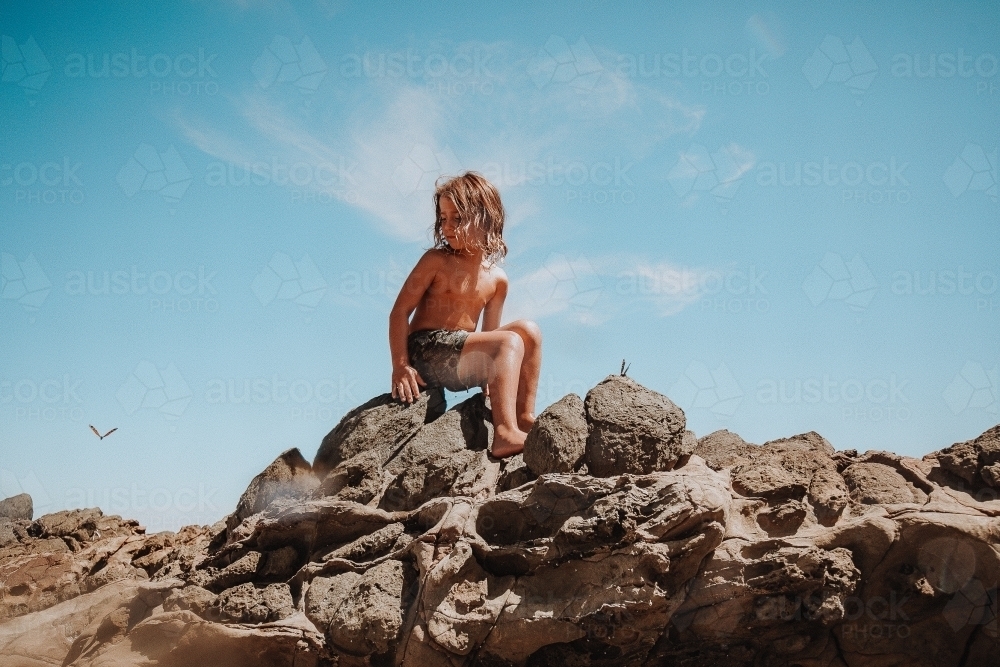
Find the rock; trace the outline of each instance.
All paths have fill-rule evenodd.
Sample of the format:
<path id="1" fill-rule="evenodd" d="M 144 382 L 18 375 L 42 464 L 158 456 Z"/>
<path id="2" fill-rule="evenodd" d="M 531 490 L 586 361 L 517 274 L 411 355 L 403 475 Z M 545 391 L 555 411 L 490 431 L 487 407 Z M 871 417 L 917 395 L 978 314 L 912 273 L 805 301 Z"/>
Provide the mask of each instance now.
<path id="1" fill-rule="evenodd" d="M 7 519 L 12 521 L 21 520 L 31 521 L 33 518 L 33 505 L 31 495 L 23 493 L 0 501 L 0 523 Z"/>
<path id="2" fill-rule="evenodd" d="M 497 483 L 497 492 L 507 491 L 529 482 L 538 477 L 528 468 L 523 459 L 522 454 L 518 454 L 511 457 L 507 457 L 501 461 L 501 467 Z"/>
<path id="3" fill-rule="evenodd" d="M 803 523 L 808 513 L 808 509 L 801 501 L 791 500 L 776 506 L 765 509 L 756 515 L 757 522 L 770 537 L 780 537 L 794 534 Z"/>
<path id="4" fill-rule="evenodd" d="M 370 569 L 358 579 L 332 617 L 327 632 L 327 637 L 333 646 L 351 655 L 360 656 L 391 656 L 396 647 L 403 620 L 402 610 L 412 599 L 403 604 L 404 594 L 413 597 L 413 592 L 408 589 L 415 579 L 413 569 L 407 564 L 394 560 L 388 560 Z"/>
<path id="5" fill-rule="evenodd" d="M 243 583 L 222 592 L 218 598 L 218 606 L 223 617 L 236 622 L 247 623 L 264 623 L 268 618 L 270 611 L 264 602 L 260 591 L 251 583 Z"/>
<path id="6" fill-rule="evenodd" d="M 369 560 L 382 555 L 392 548 L 404 531 L 403 523 L 392 523 L 368 535 L 361 537 L 350 543 L 334 550 L 324 557 L 324 561 L 337 558 L 357 561 Z"/>
<path id="7" fill-rule="evenodd" d="M 586 462 L 591 475 L 603 477 L 630 473 L 641 474 L 672 469 L 682 458 L 691 454 L 690 442 L 684 443 L 685 419 L 683 412 L 666 397 L 642 386 L 626 376 L 611 375 L 589 391 L 585 401 L 586 418 L 590 428 L 587 444 Z"/>
<path id="8" fill-rule="evenodd" d="M 996 425 L 972 440 L 955 444 L 931 456 L 944 470 L 960 479 L 974 488 L 985 486 L 1000 490 L 1000 477 L 996 474 L 997 466 L 1000 462 L 1000 425 Z"/>
<path id="9" fill-rule="evenodd" d="M 587 440 L 589 433 L 582 399 L 575 394 L 569 394 L 548 407 L 538 416 L 534 425 L 528 434 L 523 451 L 523 460 L 533 473 L 537 475 L 555 472 L 571 472 L 578 467 L 586 454 Z"/>
<path id="10" fill-rule="evenodd" d="M 753 445 L 724 430 L 698 439 L 674 420 L 673 440 L 651 437 L 657 396 L 626 379 L 611 378 L 582 404 L 589 429 L 630 456 L 613 459 L 638 468 L 651 443 L 680 442 L 672 469 L 594 476 L 589 461 L 536 476 L 518 455 L 498 462 L 487 455 L 492 429 L 486 404 L 480 395 L 415 428 L 403 440 L 383 439 L 379 449 L 366 450 L 345 425 L 337 436 L 355 452 L 328 471 L 321 491 L 271 501 L 230 530 L 224 523 L 147 536 L 138 524 L 88 509 L 0 523 L 0 664 L 21 667 L 213 666 L 342 667 L 572 666 L 807 667 L 967 666 L 992 664 L 1000 649 L 996 628 L 1000 557 L 997 548 L 1000 507 L 992 483 L 1000 468 L 992 453 L 994 431 L 918 460 L 883 452 L 837 452 L 815 432 Z M 605 419 L 612 389 L 637 417 L 633 434 L 626 420 Z M 347 470 L 362 470 L 355 488 Z"/>
<path id="11" fill-rule="evenodd" d="M 806 486 L 802 479 L 792 475 L 781 467 L 762 463 L 746 463 L 736 465 L 732 470 L 732 479 L 733 489 L 743 495 L 753 497 L 761 497 L 771 499 L 787 499 L 801 497 L 806 494 Z"/>
<path id="12" fill-rule="evenodd" d="M 319 485 L 319 481 L 313 473 L 309 464 L 296 447 L 282 453 L 263 471 L 255 477 L 240 498 L 236 510 L 227 520 L 228 529 L 232 530 L 248 517 L 262 511 L 275 500 L 281 498 L 297 499 L 306 497 Z"/>
<path id="13" fill-rule="evenodd" d="M 775 491 L 776 496 L 789 497 L 798 494 L 799 487 L 804 488 L 819 521 L 825 525 L 833 524 L 840 515 L 848 501 L 847 489 L 833 458 L 835 451 L 828 441 L 815 432 L 770 441 L 751 451 L 752 466 L 762 469 L 766 466 L 783 470 L 790 475 L 790 485 L 785 493 Z"/>
<path id="14" fill-rule="evenodd" d="M 385 470 L 390 479 L 378 506 L 389 511 L 414 509 L 432 498 L 444 496 L 484 497 L 494 490 L 500 464 L 488 456 L 493 431 L 491 414 L 485 405 L 483 394 L 475 394 L 433 421 L 421 427 L 405 444 L 399 454 L 386 465 Z"/>
<path id="15" fill-rule="evenodd" d="M 332 577 L 317 576 L 311 580 L 305 595 L 305 614 L 320 632 L 326 633 L 336 613 L 344 603 L 348 595 L 361 579 L 361 575 L 353 572 L 346 572 Z"/>
<path id="16" fill-rule="evenodd" d="M 698 439 L 693 451 L 694 454 L 704 459 L 709 466 L 715 470 L 721 470 L 725 468 L 731 468 L 739 463 L 749 460 L 758 446 L 747 443 L 738 435 L 727 430 L 719 430 Z"/>
<path id="17" fill-rule="evenodd" d="M 348 412 L 331 432 L 324 438 L 313 462 L 314 473 L 321 479 L 340 464 L 366 451 L 374 451 L 380 454 L 380 465 L 384 464 L 399 447 L 425 424 L 433 421 L 444 412 L 445 404 L 443 390 L 421 391 L 417 401 L 409 405 L 395 399 L 389 394 L 383 394 Z"/>
<path id="18" fill-rule="evenodd" d="M 130 564 L 133 554 L 142 547 L 145 539 L 136 521 L 124 521 L 118 516 L 106 516 L 98 509 L 64 511 L 43 516 L 25 527 L 26 522 L 10 524 L 17 540 L 0 551 L 0 620 L 40 611 L 105 585 L 124 579 L 146 579 L 147 572 Z"/>
<path id="19" fill-rule="evenodd" d="M 862 463 L 853 463 L 844 470 L 843 477 L 850 491 L 851 499 L 858 503 L 867 504 L 882 504 L 911 503 L 915 501 L 915 497 L 904 478 L 892 468 L 886 465 L 878 463 Z"/>
<path id="20" fill-rule="evenodd" d="M 163 602 L 163 611 L 190 611 L 207 620 L 219 620 L 218 595 L 198 586 L 190 585 L 180 588 L 174 589 Z"/>

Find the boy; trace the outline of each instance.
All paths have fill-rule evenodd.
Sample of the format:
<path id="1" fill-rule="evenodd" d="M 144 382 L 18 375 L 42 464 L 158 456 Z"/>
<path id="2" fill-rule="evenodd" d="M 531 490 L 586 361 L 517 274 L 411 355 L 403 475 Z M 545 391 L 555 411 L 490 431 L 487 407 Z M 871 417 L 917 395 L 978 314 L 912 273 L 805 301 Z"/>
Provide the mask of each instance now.
<path id="1" fill-rule="evenodd" d="M 505 212 L 498 191 L 480 173 L 468 172 L 438 186 L 435 193 L 434 247 L 423 255 L 402 286 L 389 317 L 389 339 L 392 362 L 392 396 L 410 404 L 418 397 L 420 386 L 442 386 L 455 392 L 481 385 L 491 400 L 494 429 L 492 455 L 499 458 L 521 453 L 527 433 L 535 421 L 534 405 L 541 364 L 541 333 L 536 323 L 522 319 L 500 327 L 501 314 L 508 287 L 508 277 L 496 264 L 508 251 L 502 237 Z M 481 331 L 475 331 L 481 315 Z"/>

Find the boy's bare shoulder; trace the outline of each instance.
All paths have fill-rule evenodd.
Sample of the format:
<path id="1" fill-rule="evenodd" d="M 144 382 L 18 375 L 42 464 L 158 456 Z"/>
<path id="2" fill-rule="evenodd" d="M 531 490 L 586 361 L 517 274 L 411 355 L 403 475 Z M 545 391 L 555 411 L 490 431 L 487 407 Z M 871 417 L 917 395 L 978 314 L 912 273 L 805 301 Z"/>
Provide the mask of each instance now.
<path id="1" fill-rule="evenodd" d="M 497 290 L 502 290 L 505 294 L 509 283 L 508 278 L 504 270 L 496 264 L 489 268 L 491 279 L 492 279 Z"/>
<path id="2" fill-rule="evenodd" d="M 424 270 L 433 270 L 441 267 L 447 262 L 447 253 L 440 249 L 436 248 L 431 248 L 424 252 L 424 253 L 418 261 L 416 266 Z"/>

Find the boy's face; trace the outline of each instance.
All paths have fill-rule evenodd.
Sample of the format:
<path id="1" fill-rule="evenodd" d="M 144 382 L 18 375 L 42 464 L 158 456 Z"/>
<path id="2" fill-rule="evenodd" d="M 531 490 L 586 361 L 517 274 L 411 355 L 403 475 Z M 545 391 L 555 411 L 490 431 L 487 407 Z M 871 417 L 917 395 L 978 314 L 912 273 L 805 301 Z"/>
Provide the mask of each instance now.
<path id="1" fill-rule="evenodd" d="M 441 220 L 441 231 L 442 235 L 453 250 L 460 251 L 464 250 L 467 246 L 466 237 L 468 230 L 467 226 L 462 219 L 460 213 L 450 197 L 442 196 L 439 200 L 439 205 Z"/>

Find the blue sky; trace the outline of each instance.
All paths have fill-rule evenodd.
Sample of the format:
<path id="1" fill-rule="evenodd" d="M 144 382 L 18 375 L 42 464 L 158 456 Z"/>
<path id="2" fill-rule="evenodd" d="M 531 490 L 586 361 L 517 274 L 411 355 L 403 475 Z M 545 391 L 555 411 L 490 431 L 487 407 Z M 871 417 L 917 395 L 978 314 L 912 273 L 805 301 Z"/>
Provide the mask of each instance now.
<path id="1" fill-rule="evenodd" d="M 815 429 L 841 449 L 884 449 L 917 456 L 976 435 L 1000 420 L 998 136 L 1000 33 L 994 7 L 982 3 L 675 3 L 624 8 L 617 3 L 363 3 L 329 1 L 129 4 L 3 2 L 0 160 L 0 341 L 0 495 L 30 491 L 38 512 L 91 505 L 143 520 L 152 531 L 216 520 L 231 510 L 251 477 L 289 446 L 309 456 L 345 411 L 388 388 L 387 315 L 400 283 L 430 241 L 431 185 L 438 176 L 475 168 L 495 181 L 508 209 L 506 270 L 513 283 L 504 318 L 533 317 L 546 336 L 538 411 L 570 391 L 582 394 L 627 359 L 632 377 L 678 402 L 698 435 L 728 427 L 753 443 Z M 87 427 L 120 430 L 99 441 Z"/>

